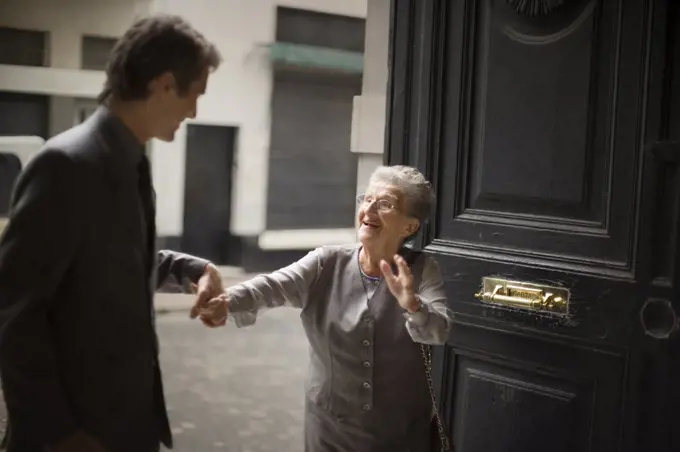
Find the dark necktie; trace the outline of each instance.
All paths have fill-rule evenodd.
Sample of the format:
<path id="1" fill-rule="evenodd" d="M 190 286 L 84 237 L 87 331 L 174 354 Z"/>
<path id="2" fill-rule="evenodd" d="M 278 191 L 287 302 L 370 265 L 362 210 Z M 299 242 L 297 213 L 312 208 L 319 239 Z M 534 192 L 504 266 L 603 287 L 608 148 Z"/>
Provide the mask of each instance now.
<path id="1" fill-rule="evenodd" d="M 155 248 L 155 195 L 152 184 L 150 169 L 150 165 L 147 157 L 143 155 L 138 165 L 138 182 L 142 219 L 142 230 L 147 253 L 146 256 L 147 269 L 151 270 Z"/>
<path id="2" fill-rule="evenodd" d="M 155 240 L 156 236 L 155 225 L 155 193 L 153 188 L 150 170 L 150 166 L 147 156 L 143 155 L 138 165 L 138 183 L 140 206 L 142 222 L 141 226 L 143 234 L 143 239 L 146 245 L 145 261 L 146 261 L 147 276 L 150 278 L 153 273 L 156 262 Z M 155 283 L 154 281 L 150 287 L 149 307 L 150 321 L 154 332 L 153 337 L 155 353 L 157 354 L 159 347 L 158 338 L 155 332 L 155 311 L 153 305 L 153 288 Z M 162 386 L 159 381 L 155 386 L 155 403 L 162 407 L 163 394 L 158 392 Z M 156 358 L 153 358 L 153 365 L 156 366 Z M 160 378 L 158 372 L 155 377 Z M 163 412 L 164 408 L 158 408 Z"/>

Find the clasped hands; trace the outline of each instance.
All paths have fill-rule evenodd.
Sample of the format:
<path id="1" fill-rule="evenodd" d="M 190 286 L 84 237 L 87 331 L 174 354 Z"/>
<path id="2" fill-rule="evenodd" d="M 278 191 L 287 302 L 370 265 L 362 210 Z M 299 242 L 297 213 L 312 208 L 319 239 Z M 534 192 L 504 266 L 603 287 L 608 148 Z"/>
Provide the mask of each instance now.
<path id="1" fill-rule="evenodd" d="M 209 264 L 197 284 L 192 284 L 192 288 L 196 296 L 194 303 L 190 311 L 190 318 L 194 319 L 200 317 L 204 325 L 211 327 L 223 326 L 226 322 L 227 316 L 226 292 L 222 283 L 222 277 L 218 268 L 211 264 Z"/>
<path id="2" fill-rule="evenodd" d="M 197 302 L 191 310 L 190 316 L 193 320 L 198 317 L 205 326 L 212 328 L 220 327 L 225 325 L 228 317 L 228 296 L 226 292 L 223 293 L 213 298 L 204 301 L 200 303 Z"/>
<path id="3" fill-rule="evenodd" d="M 410 268 L 403 257 L 395 254 L 394 259 L 398 272 L 394 273 L 391 265 L 385 260 L 381 261 L 380 268 L 388 288 L 399 304 L 401 308 L 410 313 L 414 313 L 420 310 L 421 300 L 415 295 L 413 277 Z M 229 313 L 229 294 L 225 291 L 216 296 L 209 297 L 215 292 L 211 290 L 209 295 L 206 291 L 201 297 L 200 292 L 190 314 L 191 319 L 199 318 L 204 325 L 213 328 L 225 326 Z"/>

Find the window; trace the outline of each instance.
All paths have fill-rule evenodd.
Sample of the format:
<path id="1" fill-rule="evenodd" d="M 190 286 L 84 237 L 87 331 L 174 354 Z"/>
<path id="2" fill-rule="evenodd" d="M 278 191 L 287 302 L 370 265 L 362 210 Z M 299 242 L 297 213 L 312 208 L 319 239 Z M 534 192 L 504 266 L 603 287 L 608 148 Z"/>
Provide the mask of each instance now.
<path id="1" fill-rule="evenodd" d="M 91 36 L 84 36 L 82 40 L 81 51 L 81 68 L 87 70 L 94 70 L 101 71 L 105 70 L 109 56 L 117 41 L 118 40 L 114 38 Z"/>
<path id="2" fill-rule="evenodd" d="M 30 94 L 7 92 L 0 92 L 0 136 L 36 136 L 44 138 L 48 138 L 49 128 L 49 99 L 47 96 Z"/>
<path id="3" fill-rule="evenodd" d="M 365 19 L 321 13 L 304 10 L 280 7 L 277 10 L 276 41 L 345 50 L 364 53 Z"/>
<path id="4" fill-rule="evenodd" d="M 0 27 L 0 64 L 26 66 L 32 66 L 43 67 L 49 65 L 47 50 L 47 33 L 39 31 L 23 30 L 5 27 Z"/>

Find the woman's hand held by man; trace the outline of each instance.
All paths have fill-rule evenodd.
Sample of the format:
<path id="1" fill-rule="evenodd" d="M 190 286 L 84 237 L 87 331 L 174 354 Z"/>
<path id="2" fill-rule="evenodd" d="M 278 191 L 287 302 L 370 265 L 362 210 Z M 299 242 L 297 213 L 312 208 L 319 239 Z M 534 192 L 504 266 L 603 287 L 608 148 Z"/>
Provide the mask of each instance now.
<path id="1" fill-rule="evenodd" d="M 219 327 L 225 325 L 228 317 L 228 295 L 224 293 L 219 296 L 211 299 L 200 308 L 198 312 L 198 316 L 204 325 L 213 328 Z"/>

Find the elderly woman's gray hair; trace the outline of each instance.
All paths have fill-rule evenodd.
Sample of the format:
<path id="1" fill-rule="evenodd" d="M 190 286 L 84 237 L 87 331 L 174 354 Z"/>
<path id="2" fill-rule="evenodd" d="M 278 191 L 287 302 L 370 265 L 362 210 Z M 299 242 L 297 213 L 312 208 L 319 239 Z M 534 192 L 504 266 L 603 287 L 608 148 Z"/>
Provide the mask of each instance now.
<path id="1" fill-rule="evenodd" d="M 422 173 L 415 168 L 401 165 L 393 166 L 380 166 L 373 172 L 368 183 L 379 182 L 386 183 L 395 187 L 403 197 L 406 205 L 407 213 L 422 222 L 426 221 L 429 217 L 431 213 L 434 200 L 434 195 L 431 183 L 426 179 Z"/>

